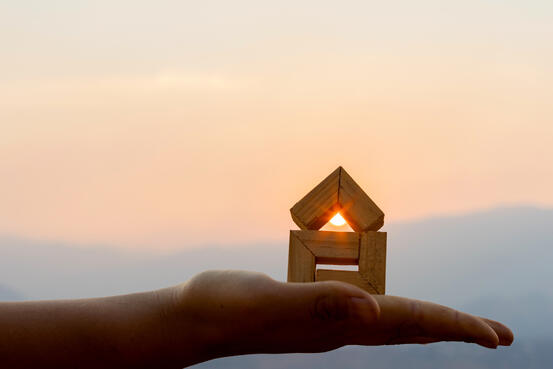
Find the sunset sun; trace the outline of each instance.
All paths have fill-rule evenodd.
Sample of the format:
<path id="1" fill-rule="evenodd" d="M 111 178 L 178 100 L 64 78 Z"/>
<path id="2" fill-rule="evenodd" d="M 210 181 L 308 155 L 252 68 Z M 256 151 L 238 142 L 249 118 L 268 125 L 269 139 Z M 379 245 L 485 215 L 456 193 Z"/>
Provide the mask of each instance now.
<path id="1" fill-rule="evenodd" d="M 340 213 L 337 213 L 330 221 L 330 223 L 336 226 L 341 226 L 345 224 L 346 222 L 344 218 L 342 217 Z"/>

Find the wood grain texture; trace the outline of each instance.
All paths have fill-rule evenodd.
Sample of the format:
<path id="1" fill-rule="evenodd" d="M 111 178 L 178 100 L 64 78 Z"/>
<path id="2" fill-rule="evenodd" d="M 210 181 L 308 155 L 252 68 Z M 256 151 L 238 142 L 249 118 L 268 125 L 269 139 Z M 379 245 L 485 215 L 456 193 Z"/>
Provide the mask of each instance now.
<path id="1" fill-rule="evenodd" d="M 356 285 L 373 294 L 385 294 L 386 263 L 386 245 L 387 233 L 371 231 L 362 233 L 352 232 L 338 232 L 303 230 L 291 230 L 290 235 L 290 241 L 288 275 L 288 282 L 312 282 L 316 280 L 337 280 Z M 359 272 L 350 271 L 324 269 L 316 270 L 316 264 L 353 265 L 359 265 Z"/>
<path id="2" fill-rule="evenodd" d="M 338 198 L 339 180 L 341 168 L 340 166 L 307 194 L 290 209 L 293 221 L 302 229 L 318 230 L 327 223 L 338 210 Z"/>
<path id="3" fill-rule="evenodd" d="M 302 230 L 318 230 L 323 226 L 339 211 L 355 232 L 375 231 L 381 228 L 384 222 L 384 214 L 380 209 L 342 167 L 339 167 L 334 171 L 299 201 L 290 209 L 292 219 Z"/>
<path id="4" fill-rule="evenodd" d="M 302 230 L 290 231 L 315 256 L 316 263 L 324 264 L 345 265 L 358 265 L 359 249 L 361 234 L 353 232 L 338 232 L 324 231 Z"/>
<path id="5" fill-rule="evenodd" d="M 361 234 L 361 239 L 359 253 L 359 272 L 376 290 L 378 294 L 385 294 L 386 260 L 386 246 L 387 234 L 384 232 L 374 232 L 371 231 Z"/>
<path id="6" fill-rule="evenodd" d="M 321 269 L 316 270 L 316 281 L 339 281 L 352 284 L 372 294 L 377 294 L 377 291 L 359 272 L 353 271 L 333 270 Z"/>
<path id="7" fill-rule="evenodd" d="M 315 257 L 310 250 L 306 248 L 302 241 L 293 234 L 294 231 L 290 231 L 289 255 L 288 262 L 288 282 L 314 282 L 315 278 L 315 267 L 316 269 Z"/>
<path id="8" fill-rule="evenodd" d="M 384 223 L 384 213 L 370 198 L 345 170 L 341 167 L 340 178 L 339 195 L 338 197 L 340 212 L 343 217 L 355 232 L 376 231 L 382 227 Z"/>

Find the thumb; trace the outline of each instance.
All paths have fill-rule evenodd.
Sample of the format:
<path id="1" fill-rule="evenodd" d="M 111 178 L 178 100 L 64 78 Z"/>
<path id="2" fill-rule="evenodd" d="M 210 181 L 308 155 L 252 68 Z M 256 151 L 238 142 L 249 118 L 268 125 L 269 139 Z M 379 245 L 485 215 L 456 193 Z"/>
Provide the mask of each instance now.
<path id="1" fill-rule="evenodd" d="M 307 307 L 312 321 L 316 324 L 323 322 L 337 322 L 349 320 L 358 323 L 373 323 L 378 319 L 380 312 L 380 308 L 376 300 L 369 294 L 361 290 L 356 287 L 352 288 L 347 284 L 340 282 L 332 282 L 319 282 L 313 284 L 314 290 L 311 296 L 307 295 Z"/>

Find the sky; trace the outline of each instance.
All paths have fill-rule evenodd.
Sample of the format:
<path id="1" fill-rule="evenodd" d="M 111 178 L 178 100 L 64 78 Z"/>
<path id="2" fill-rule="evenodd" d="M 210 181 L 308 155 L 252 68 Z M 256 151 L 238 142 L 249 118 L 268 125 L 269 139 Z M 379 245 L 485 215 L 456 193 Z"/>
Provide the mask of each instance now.
<path id="1" fill-rule="evenodd" d="M 0 6 L 0 235 L 77 244 L 160 250 L 284 241 L 294 226 L 288 209 L 337 166 L 341 164 L 385 212 L 387 222 L 399 222 L 443 214 L 457 214 L 499 206 L 522 204 L 553 207 L 553 3 L 549 1 L 378 2 L 364 1 L 197 2 L 175 1 L 4 1 Z"/>

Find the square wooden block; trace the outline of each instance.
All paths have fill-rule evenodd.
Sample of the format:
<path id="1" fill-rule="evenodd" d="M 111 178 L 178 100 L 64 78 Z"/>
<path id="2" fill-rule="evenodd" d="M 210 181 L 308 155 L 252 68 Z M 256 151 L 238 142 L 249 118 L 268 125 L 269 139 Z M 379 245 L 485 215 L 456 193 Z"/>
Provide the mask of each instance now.
<path id="1" fill-rule="evenodd" d="M 385 294 L 386 244 L 386 233 L 373 231 L 363 232 L 339 232 L 304 230 L 291 230 L 290 237 L 288 275 L 288 282 L 309 282 L 329 280 L 337 280 L 353 284 L 373 294 Z M 360 271 L 349 271 L 321 269 L 317 270 L 317 264 L 349 265 L 358 265 Z"/>

